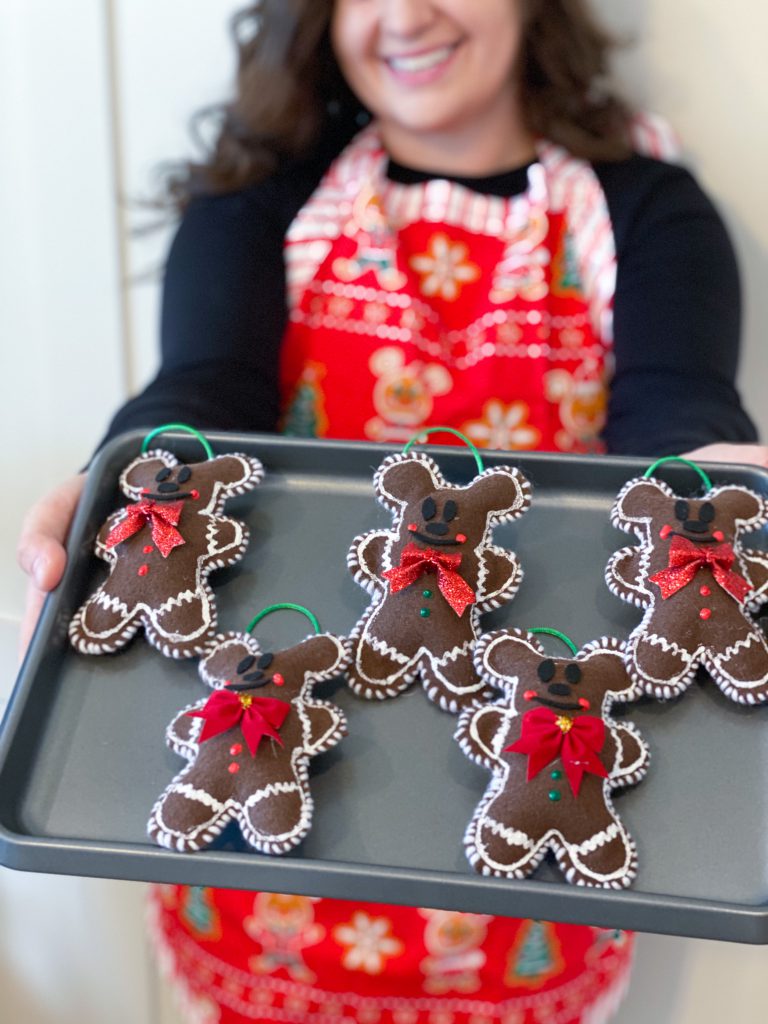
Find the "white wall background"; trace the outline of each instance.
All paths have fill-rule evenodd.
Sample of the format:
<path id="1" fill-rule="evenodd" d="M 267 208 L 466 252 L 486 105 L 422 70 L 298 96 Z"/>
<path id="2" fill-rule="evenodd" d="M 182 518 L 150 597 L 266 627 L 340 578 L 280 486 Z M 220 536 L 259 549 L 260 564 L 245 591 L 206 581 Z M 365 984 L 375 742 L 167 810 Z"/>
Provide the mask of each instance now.
<path id="1" fill-rule="evenodd" d="M 237 4 L 231 0 L 1 0 L 0 5 L 0 339 L 4 366 L 0 379 L 0 470 L 15 481 L 11 497 L 0 505 L 0 708 L 13 682 L 15 632 L 23 601 L 23 581 L 14 564 L 15 540 L 23 512 L 35 497 L 83 463 L 114 407 L 154 371 L 158 308 L 158 270 L 168 241 L 168 228 L 137 239 L 131 230 L 154 220 L 156 214 L 135 205 L 157 189 L 153 170 L 160 162 L 191 154 L 185 126 L 193 111 L 225 95 L 232 71 L 224 21 Z M 617 62 L 631 98 L 669 118 L 684 140 L 687 159 L 717 201 L 733 234 L 744 270 L 747 318 L 741 382 L 748 406 L 768 439 L 768 367 L 762 338 L 768 318 L 768 60 L 768 4 L 757 0 L 594 0 L 610 25 L 636 36 L 639 44 Z M 158 988 L 142 938 L 140 885 L 20 875 L 0 869 L 0 1024 L 155 1024 L 172 1019 Z M 706 1024 L 729 1017 L 737 1024 L 764 1022 L 767 991 L 762 950 L 668 939 L 645 939 L 630 1005 L 619 1024 Z"/>

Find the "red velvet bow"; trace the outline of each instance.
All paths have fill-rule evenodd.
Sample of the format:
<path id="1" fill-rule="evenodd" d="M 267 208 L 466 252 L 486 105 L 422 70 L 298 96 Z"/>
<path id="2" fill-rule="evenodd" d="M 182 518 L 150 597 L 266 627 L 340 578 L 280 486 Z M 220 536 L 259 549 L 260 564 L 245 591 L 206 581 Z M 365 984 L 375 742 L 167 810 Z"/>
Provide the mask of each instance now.
<path id="1" fill-rule="evenodd" d="M 390 592 L 394 594 L 415 582 L 424 574 L 430 571 L 436 571 L 439 589 L 453 610 L 460 616 L 468 605 L 472 604 L 476 601 L 475 593 L 457 571 L 463 556 L 458 553 L 453 554 L 441 552 L 431 548 L 421 549 L 414 543 L 409 543 L 402 552 L 399 566 L 386 571 L 382 575 L 390 582 Z"/>
<path id="2" fill-rule="evenodd" d="M 261 739 L 266 735 L 274 739 L 282 746 L 283 742 L 278 733 L 290 710 L 290 703 L 274 698 L 255 697 L 249 694 L 237 693 L 222 689 L 214 692 L 208 699 L 202 710 L 186 712 L 189 716 L 202 718 L 206 720 L 199 739 L 202 742 L 231 729 L 240 723 L 243 736 L 252 755 L 255 756 Z"/>
<path id="3" fill-rule="evenodd" d="M 659 586 L 663 599 L 667 599 L 692 581 L 699 569 L 708 566 L 719 585 L 738 601 L 742 602 L 751 589 L 750 584 L 742 577 L 730 569 L 736 557 L 732 547 L 729 543 L 711 544 L 696 544 L 684 537 L 675 534 L 670 544 L 668 567 L 651 576 L 650 580 Z"/>
<path id="4" fill-rule="evenodd" d="M 150 500 L 143 500 L 126 508 L 126 517 L 112 529 L 104 542 L 108 548 L 114 547 L 139 531 L 147 524 L 151 525 L 152 539 L 164 558 L 168 556 L 172 549 L 185 543 L 181 533 L 175 528 L 179 520 L 183 507 L 183 501 L 167 503 Z"/>
<path id="5" fill-rule="evenodd" d="M 602 750 L 605 740 L 605 724 L 602 719 L 589 715 L 581 715 L 575 718 L 557 714 L 549 708 L 539 707 L 525 713 L 522 722 L 522 734 L 520 739 L 504 749 L 529 755 L 527 779 L 531 780 L 548 764 L 560 756 L 574 796 L 578 796 L 583 775 L 586 771 L 604 778 L 609 774 L 597 755 Z"/>

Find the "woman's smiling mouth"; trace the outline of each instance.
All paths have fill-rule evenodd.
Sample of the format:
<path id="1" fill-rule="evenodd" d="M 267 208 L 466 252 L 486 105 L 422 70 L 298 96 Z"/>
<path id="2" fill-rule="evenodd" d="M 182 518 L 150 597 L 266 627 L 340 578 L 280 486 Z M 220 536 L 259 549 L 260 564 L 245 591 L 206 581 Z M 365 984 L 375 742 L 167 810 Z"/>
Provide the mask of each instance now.
<path id="1" fill-rule="evenodd" d="M 428 81 L 437 76 L 449 62 L 460 44 L 454 43 L 418 53 L 384 57 L 384 62 L 395 77 L 403 81 L 416 82 Z"/>

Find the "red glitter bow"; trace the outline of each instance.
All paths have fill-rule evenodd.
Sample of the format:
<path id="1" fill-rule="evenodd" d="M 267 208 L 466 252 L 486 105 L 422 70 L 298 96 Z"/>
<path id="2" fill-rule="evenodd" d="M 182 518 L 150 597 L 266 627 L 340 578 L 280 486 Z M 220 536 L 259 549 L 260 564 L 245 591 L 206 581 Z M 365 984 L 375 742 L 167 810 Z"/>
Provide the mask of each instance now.
<path id="1" fill-rule="evenodd" d="M 735 557 L 732 545 L 725 543 L 715 545 L 707 544 L 696 544 L 684 537 L 675 534 L 670 544 L 668 567 L 651 576 L 650 580 L 659 586 L 663 599 L 667 599 L 692 581 L 698 571 L 706 566 L 710 568 L 715 579 L 723 589 L 738 601 L 742 602 L 751 589 L 750 584 L 742 577 L 731 570 Z"/>
<path id="2" fill-rule="evenodd" d="M 152 539 L 164 558 L 167 558 L 173 548 L 185 543 L 181 533 L 176 529 L 183 507 L 183 501 L 168 503 L 162 503 L 151 500 L 142 500 L 136 504 L 127 506 L 125 518 L 111 530 L 105 541 L 106 546 L 110 549 L 141 530 L 147 524 L 151 525 Z"/>
<path id="3" fill-rule="evenodd" d="M 399 566 L 386 571 L 382 575 L 390 582 L 390 592 L 394 594 L 415 582 L 424 574 L 430 571 L 436 571 L 439 589 L 453 610 L 460 616 L 468 605 L 472 604 L 476 601 L 475 593 L 457 571 L 462 559 L 462 554 L 444 553 L 431 548 L 421 549 L 414 543 L 409 543 L 402 552 Z"/>
<path id="4" fill-rule="evenodd" d="M 560 756 L 574 796 L 578 796 L 584 773 L 588 772 L 604 778 L 609 774 L 597 756 L 602 749 L 605 741 L 605 724 L 602 719 L 589 715 L 581 715 L 575 718 L 557 714 L 549 708 L 539 707 L 526 712 L 523 718 L 521 738 L 503 750 L 529 754 L 527 780 L 531 780 L 548 764 Z"/>
<path id="5" fill-rule="evenodd" d="M 240 723 L 243 736 L 252 755 L 256 755 L 259 743 L 265 735 L 274 739 L 282 746 L 283 742 L 278 733 L 290 710 L 290 703 L 274 698 L 255 697 L 249 694 L 237 693 L 222 689 L 214 692 L 208 699 L 202 710 L 186 712 L 189 716 L 202 718 L 206 720 L 199 739 L 202 742 L 231 729 Z"/>

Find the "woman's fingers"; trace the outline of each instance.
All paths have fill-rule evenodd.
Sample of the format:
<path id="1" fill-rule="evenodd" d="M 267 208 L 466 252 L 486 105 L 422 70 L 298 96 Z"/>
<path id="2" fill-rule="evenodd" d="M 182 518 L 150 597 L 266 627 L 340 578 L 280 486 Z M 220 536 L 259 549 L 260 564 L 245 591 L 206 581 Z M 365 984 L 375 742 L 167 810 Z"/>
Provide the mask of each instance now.
<path id="1" fill-rule="evenodd" d="M 17 548 L 17 557 L 20 567 L 29 577 L 25 607 L 20 628 L 19 645 L 20 657 L 24 656 L 39 616 L 46 594 L 58 584 L 62 577 L 66 564 L 66 553 L 64 544 L 78 501 L 84 487 L 85 475 L 80 475 L 66 481 L 35 504 L 26 515 Z"/>
<path id="2" fill-rule="evenodd" d="M 690 452 L 684 453 L 684 457 L 698 461 L 725 462 L 739 464 L 757 465 L 768 469 L 768 446 L 757 444 L 733 444 L 719 443 L 698 448 Z"/>
<path id="3" fill-rule="evenodd" d="M 60 580 L 66 563 L 64 544 L 85 480 L 84 474 L 66 481 L 37 502 L 26 515 L 17 548 L 17 558 L 20 566 L 38 590 L 47 591 L 56 586 Z"/>

